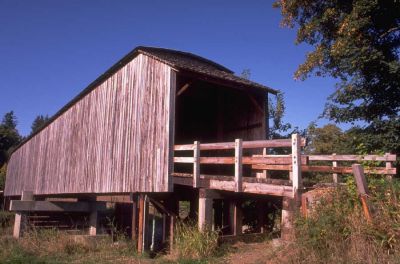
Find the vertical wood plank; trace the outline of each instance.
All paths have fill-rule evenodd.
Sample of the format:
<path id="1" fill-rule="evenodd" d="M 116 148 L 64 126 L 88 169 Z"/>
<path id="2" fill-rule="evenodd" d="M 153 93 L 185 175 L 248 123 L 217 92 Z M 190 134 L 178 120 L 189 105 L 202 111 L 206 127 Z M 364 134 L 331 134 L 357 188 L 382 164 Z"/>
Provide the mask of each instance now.
<path id="1" fill-rule="evenodd" d="M 95 208 L 95 206 L 93 206 L 93 210 L 90 214 L 89 221 L 89 235 L 91 236 L 95 236 L 97 235 L 98 223 L 98 212 Z"/>
<path id="2" fill-rule="evenodd" d="M 138 220 L 138 242 L 137 247 L 138 253 L 143 253 L 144 235 L 143 233 L 144 229 L 144 221 L 145 199 L 144 194 L 139 194 L 138 201 L 139 205 Z"/>
<path id="3" fill-rule="evenodd" d="M 240 201 L 232 200 L 234 201 L 230 201 L 230 222 L 231 234 L 235 236 L 242 234 L 242 212 L 241 203 Z"/>
<path id="4" fill-rule="evenodd" d="M 335 185 L 338 184 L 338 175 L 337 173 L 333 173 L 332 176 L 333 178 L 333 182 Z M 337 162 L 338 161 L 334 160 L 336 155 L 336 153 L 334 153 L 332 154 L 333 160 L 332 165 L 333 167 L 337 167 Z"/>
<path id="5" fill-rule="evenodd" d="M 235 183 L 236 187 L 235 188 L 235 192 L 241 192 L 242 190 L 242 180 L 243 182 L 242 175 L 243 170 L 242 163 L 242 139 L 236 139 L 235 142 Z"/>
<path id="6" fill-rule="evenodd" d="M 137 239 L 137 205 L 137 199 L 136 195 L 132 197 L 132 213 L 131 230 L 131 238 L 135 243 Z"/>
<path id="7" fill-rule="evenodd" d="M 193 156 L 194 160 L 193 165 L 193 186 L 194 188 L 198 188 L 199 187 L 200 175 L 200 142 L 198 141 L 194 141 Z"/>
<path id="8" fill-rule="evenodd" d="M 12 154 L 8 168 L 5 195 L 18 195 L 24 190 L 32 190 L 36 195 L 45 194 L 76 193 L 167 192 L 172 190 L 173 153 L 174 135 L 174 115 L 176 74 L 170 66 L 143 54 L 139 54 L 78 100 L 39 133 L 25 143 Z"/>
<path id="9" fill-rule="evenodd" d="M 386 170 L 387 169 L 392 169 L 392 162 L 388 161 L 385 163 Z M 386 179 L 390 181 L 391 179 L 392 181 L 393 176 L 391 175 L 386 175 Z M 389 153 L 385 153 L 386 156 L 391 154 Z"/>
<path id="10" fill-rule="evenodd" d="M 293 192 L 293 196 L 296 201 L 299 201 L 300 197 L 299 196 L 299 190 L 300 190 L 302 186 L 301 165 L 301 139 L 299 134 L 293 134 L 292 137 L 292 172 Z"/>
<path id="11" fill-rule="evenodd" d="M 27 219 L 26 213 L 18 212 L 15 215 L 13 233 L 13 237 L 18 239 L 19 238 L 22 236 L 27 224 Z M 33 192 L 31 191 L 23 191 L 21 196 L 21 200 L 24 201 L 30 201 L 34 199 Z"/>
<path id="12" fill-rule="evenodd" d="M 370 211 L 367 198 L 369 192 L 367 182 L 364 173 L 363 167 L 359 164 L 353 164 L 352 167 L 357 187 L 358 192 L 360 196 L 360 198 L 365 216 L 368 222 L 372 222 L 372 217 Z"/>
<path id="13" fill-rule="evenodd" d="M 362 195 L 364 195 L 368 194 L 368 187 L 366 179 L 364 173 L 363 167 L 359 164 L 353 164 L 352 166 L 353 172 L 355 179 L 357 187 L 358 193 Z"/>
<path id="14" fill-rule="evenodd" d="M 200 231 L 203 231 L 208 228 L 211 228 L 212 224 L 213 214 L 212 216 L 213 210 L 212 212 L 213 206 L 213 199 L 207 195 L 207 191 L 203 189 L 199 189 L 199 196 L 198 217 L 198 226 Z"/>

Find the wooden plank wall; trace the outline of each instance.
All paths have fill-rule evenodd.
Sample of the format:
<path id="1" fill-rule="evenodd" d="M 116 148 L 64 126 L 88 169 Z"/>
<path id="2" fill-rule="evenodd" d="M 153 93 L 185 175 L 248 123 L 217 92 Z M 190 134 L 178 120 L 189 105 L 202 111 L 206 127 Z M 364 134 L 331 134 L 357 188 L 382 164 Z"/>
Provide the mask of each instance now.
<path id="1" fill-rule="evenodd" d="M 174 137 L 169 134 L 172 124 L 170 109 L 174 110 L 175 84 L 175 72 L 168 66 L 144 55 L 140 54 L 79 101 L 38 134 L 13 153 L 8 165 L 5 195 L 21 195 L 23 190 L 32 191 L 36 194 L 91 193 L 158 192 L 168 191 L 172 185 L 168 176 L 171 169 L 169 161 L 171 155 L 169 146 Z"/>

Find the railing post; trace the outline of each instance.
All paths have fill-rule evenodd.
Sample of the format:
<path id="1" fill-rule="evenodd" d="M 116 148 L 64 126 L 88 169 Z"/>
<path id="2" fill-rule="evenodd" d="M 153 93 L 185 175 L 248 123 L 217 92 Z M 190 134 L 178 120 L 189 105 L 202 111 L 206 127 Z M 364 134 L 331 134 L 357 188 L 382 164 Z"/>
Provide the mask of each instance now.
<path id="1" fill-rule="evenodd" d="M 332 156 L 332 167 L 336 168 L 337 166 L 337 161 L 335 160 L 336 156 L 336 153 L 333 153 Z M 338 174 L 336 173 L 334 173 L 332 174 L 333 178 L 333 182 L 336 186 L 338 183 Z"/>
<path id="2" fill-rule="evenodd" d="M 392 162 L 390 161 L 386 161 L 385 166 L 386 169 L 389 170 L 387 169 L 392 169 Z M 390 181 L 391 179 L 392 181 L 392 175 L 388 174 L 386 175 L 386 179 Z M 389 153 L 385 153 L 385 157 L 386 157 L 391 154 Z"/>
<path id="3" fill-rule="evenodd" d="M 236 139 L 235 142 L 235 192 L 241 192 L 242 190 L 242 139 Z"/>
<path id="4" fill-rule="evenodd" d="M 293 134 L 292 137 L 292 175 L 293 193 L 293 197 L 296 201 L 296 202 L 300 200 L 299 194 L 299 190 L 302 186 L 301 165 L 301 138 L 299 134 Z"/>
<path id="5" fill-rule="evenodd" d="M 194 188 L 198 188 L 199 187 L 200 175 L 200 142 L 198 141 L 194 141 L 193 156 L 194 159 L 193 164 L 193 186 Z"/>

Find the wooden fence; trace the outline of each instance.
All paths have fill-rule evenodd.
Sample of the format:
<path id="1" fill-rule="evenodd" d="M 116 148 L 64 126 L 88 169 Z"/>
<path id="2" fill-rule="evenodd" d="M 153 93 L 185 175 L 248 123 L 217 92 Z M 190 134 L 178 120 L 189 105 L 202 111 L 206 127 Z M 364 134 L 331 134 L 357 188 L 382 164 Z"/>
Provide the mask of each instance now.
<path id="1" fill-rule="evenodd" d="M 199 183 L 201 178 L 206 178 L 221 179 L 221 181 L 226 181 L 227 176 L 201 174 L 200 165 L 204 164 L 211 165 L 233 165 L 235 174 L 230 176 L 234 179 L 234 192 L 242 192 L 244 179 L 248 181 L 255 178 L 269 180 L 269 171 L 289 171 L 289 179 L 285 182 L 281 181 L 276 184 L 291 184 L 294 195 L 302 185 L 302 181 L 301 172 L 311 172 L 332 173 L 334 182 L 338 182 L 338 174 L 347 174 L 352 173 L 352 163 L 366 163 L 364 171 L 368 173 L 387 175 L 390 176 L 396 174 L 396 168 L 394 168 L 392 163 L 396 160 L 396 155 L 391 154 L 379 155 L 306 155 L 301 153 L 301 147 L 305 147 L 305 139 L 300 137 L 298 134 L 293 134 L 291 139 L 262 140 L 256 141 L 244 141 L 237 139 L 233 142 L 209 143 L 201 143 L 196 140 L 193 144 L 179 145 L 174 145 L 175 154 L 174 161 L 176 163 L 193 164 L 193 169 L 192 173 L 184 173 L 174 172 L 172 176 L 193 177 L 192 183 L 194 188 L 200 188 Z M 273 148 L 287 148 L 291 149 L 291 154 L 287 155 L 267 155 L 266 149 Z M 243 165 L 250 165 L 252 175 L 243 175 Z M 244 149 L 258 150 L 259 154 L 243 155 Z M 220 154 L 220 150 L 233 150 L 232 155 L 230 156 Z M 260 181 L 260 183 L 273 183 L 272 179 L 269 181 Z M 182 152 L 185 152 L 187 156 L 177 155 Z M 201 154 L 203 151 L 207 151 L 207 156 Z M 331 162 L 331 166 L 326 164 Z M 218 185 L 213 187 L 218 189 Z M 210 156 L 210 153 L 216 154 Z"/>

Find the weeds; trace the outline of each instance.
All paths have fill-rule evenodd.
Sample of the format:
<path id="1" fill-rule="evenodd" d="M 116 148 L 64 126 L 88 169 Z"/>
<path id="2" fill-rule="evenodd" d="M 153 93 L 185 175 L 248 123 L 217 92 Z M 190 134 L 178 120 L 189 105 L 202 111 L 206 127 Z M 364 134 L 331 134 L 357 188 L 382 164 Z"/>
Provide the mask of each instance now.
<path id="1" fill-rule="evenodd" d="M 296 237 L 295 245 L 296 251 L 291 257 L 291 262 L 302 263 L 397 263 L 400 258 L 400 206 L 398 202 L 400 191 L 400 184 L 396 179 L 391 182 L 382 179 L 370 177 L 369 182 L 371 207 L 373 208 L 373 223 L 367 223 L 363 214 L 352 180 L 348 179 L 347 186 L 339 189 L 317 205 L 314 213 L 310 218 L 306 219 L 299 217 L 296 223 Z"/>
<path id="2" fill-rule="evenodd" d="M 201 233 L 195 223 L 184 224 L 186 223 L 179 223 L 177 226 L 175 236 L 175 242 L 172 254 L 174 256 L 182 261 L 189 261 L 181 263 L 194 263 L 190 261 L 200 261 L 195 263 L 201 263 L 202 259 L 206 259 L 212 257 L 217 253 L 218 245 L 218 232 L 207 228 Z"/>

